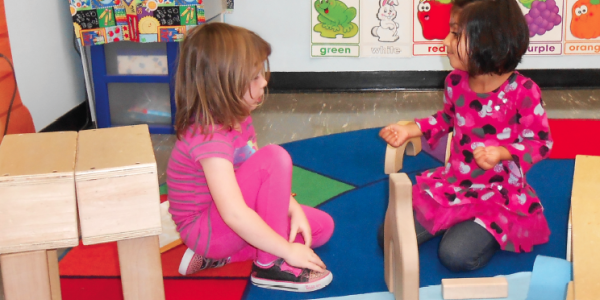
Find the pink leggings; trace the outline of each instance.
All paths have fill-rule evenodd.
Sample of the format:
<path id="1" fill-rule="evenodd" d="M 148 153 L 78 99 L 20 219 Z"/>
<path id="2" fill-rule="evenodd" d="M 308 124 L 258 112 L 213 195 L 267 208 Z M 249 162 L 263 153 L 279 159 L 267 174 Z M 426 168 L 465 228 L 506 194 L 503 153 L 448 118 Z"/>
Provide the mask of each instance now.
<path id="1" fill-rule="evenodd" d="M 236 177 L 246 203 L 253 210 L 276 232 L 285 239 L 289 240 L 290 226 L 290 220 L 288 213 L 290 198 L 292 170 L 292 162 L 288 152 L 278 145 L 269 145 L 262 148 L 255 153 L 236 170 Z M 255 259 L 261 263 L 269 263 L 277 259 L 276 256 L 253 247 L 245 241 L 226 225 L 216 209 L 212 209 L 210 215 L 210 222 L 211 226 L 210 241 L 207 257 L 218 259 L 227 257 L 231 257 L 231 262 Z M 312 249 L 327 243 L 333 233 L 334 225 L 332 218 L 326 213 L 314 208 L 302 205 L 304 211 L 311 227 L 312 233 Z M 295 239 L 295 243 L 305 243 L 300 232 Z"/>

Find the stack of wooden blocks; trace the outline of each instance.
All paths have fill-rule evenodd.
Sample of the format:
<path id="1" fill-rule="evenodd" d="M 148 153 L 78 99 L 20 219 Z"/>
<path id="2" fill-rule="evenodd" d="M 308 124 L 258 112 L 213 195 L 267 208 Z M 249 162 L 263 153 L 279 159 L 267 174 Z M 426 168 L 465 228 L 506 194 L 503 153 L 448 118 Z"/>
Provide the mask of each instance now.
<path id="1" fill-rule="evenodd" d="M 74 173 L 77 138 L 77 132 L 53 133 L 8 135 L 4 139 L 0 148 L 0 217 L 0 256 L 6 300 L 19 299 L 60 299 L 60 288 L 56 248 L 74 247 L 78 245 L 77 212 L 74 179 Z"/>
<path id="2" fill-rule="evenodd" d="M 83 131 L 79 135 L 76 170 L 75 175 L 82 239 L 84 245 L 118 241 L 118 249 L 122 283 L 125 299 L 164 300 L 164 291 L 158 237 L 161 232 L 160 203 L 159 189 L 156 163 L 147 125 L 132 126 Z"/>
<path id="3" fill-rule="evenodd" d="M 52 249 L 78 246 L 79 239 L 77 219 L 78 212 L 83 244 L 87 245 L 117 241 L 124 299 L 165 300 L 158 239 L 161 229 L 159 189 L 156 163 L 147 125 L 139 125 L 77 132 L 44 133 L 6 136 L 0 147 L 0 244 L 0 254 L 6 300 L 22 299 L 51 300 L 61 299 L 56 251 L 46 251 Z"/>

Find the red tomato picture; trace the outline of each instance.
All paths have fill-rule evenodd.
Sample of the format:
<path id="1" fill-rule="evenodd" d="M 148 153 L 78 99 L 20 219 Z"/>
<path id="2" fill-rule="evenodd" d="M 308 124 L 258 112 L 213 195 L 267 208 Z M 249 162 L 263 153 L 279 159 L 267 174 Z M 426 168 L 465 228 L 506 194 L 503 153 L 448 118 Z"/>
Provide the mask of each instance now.
<path id="1" fill-rule="evenodd" d="M 449 23 L 452 6 L 451 2 L 446 4 L 435 0 L 425 0 L 420 2 L 417 8 L 417 16 L 422 28 L 424 39 L 433 40 L 438 39 L 443 41 L 449 33 Z"/>

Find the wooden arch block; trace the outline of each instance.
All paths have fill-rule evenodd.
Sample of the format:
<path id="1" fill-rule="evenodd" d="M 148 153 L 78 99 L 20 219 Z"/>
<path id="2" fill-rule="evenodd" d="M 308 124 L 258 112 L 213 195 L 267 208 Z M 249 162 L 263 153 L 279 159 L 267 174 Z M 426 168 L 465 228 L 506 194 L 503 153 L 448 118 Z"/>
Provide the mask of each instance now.
<path id="1" fill-rule="evenodd" d="M 402 173 L 390 174 L 390 180 L 389 203 L 385 218 L 384 231 L 384 277 L 389 290 L 393 293 L 396 300 L 411 300 L 419 298 L 419 260 L 417 239 L 414 224 L 412 205 L 412 183 L 406 174 Z"/>
<path id="2" fill-rule="evenodd" d="M 411 138 L 404 144 L 396 148 L 388 144 L 386 150 L 384 169 L 385 174 L 389 174 L 396 173 L 403 168 L 403 160 L 404 154 L 411 156 L 415 156 L 420 153 L 422 149 L 422 145 L 421 138 Z M 453 133 L 451 131 L 448 135 L 445 154 L 445 165 L 448 161 L 451 153 Z M 406 125 L 412 123 L 408 121 L 401 121 L 396 124 L 402 125 Z"/>
<path id="3" fill-rule="evenodd" d="M 403 168 L 403 160 L 404 154 L 411 156 L 416 156 L 422 150 L 421 139 L 419 138 L 412 138 L 405 143 L 399 147 L 394 147 L 388 144 L 386 150 L 385 162 L 384 169 L 385 174 L 389 174 L 396 173 Z M 401 121 L 396 124 L 405 125 L 409 124 L 414 122 L 405 121 Z"/>

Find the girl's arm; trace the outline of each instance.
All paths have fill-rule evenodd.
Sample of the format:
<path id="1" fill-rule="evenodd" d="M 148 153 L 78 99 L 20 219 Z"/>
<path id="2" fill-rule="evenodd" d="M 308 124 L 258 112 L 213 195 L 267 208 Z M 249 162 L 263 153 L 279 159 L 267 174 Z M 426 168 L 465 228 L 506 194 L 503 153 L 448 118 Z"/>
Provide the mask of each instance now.
<path id="1" fill-rule="evenodd" d="M 520 103 L 517 114 L 520 115 L 518 129 L 519 136 L 517 141 L 512 141 L 514 143 L 504 146 L 510 154 L 512 159 L 521 170 L 523 176 L 536 163 L 544 159 L 549 157 L 553 144 L 553 140 L 551 135 L 547 116 L 541 97 L 541 92 L 538 86 L 533 81 L 529 80 L 524 83 L 518 96 Z"/>
<path id="2" fill-rule="evenodd" d="M 290 243 L 270 228 L 256 212 L 247 206 L 244 200 L 235 175 L 233 164 L 226 159 L 215 157 L 201 159 L 200 163 L 203 167 L 211 195 L 224 222 L 243 239 L 253 246 L 261 250 L 283 258 L 291 265 L 302 268 L 308 268 L 318 271 L 323 271 L 325 266 L 319 257 L 306 245 Z"/>
<path id="3" fill-rule="evenodd" d="M 485 170 L 491 169 L 498 163 L 502 161 L 513 161 L 521 172 L 522 178 L 534 164 L 549 156 L 553 143 L 549 127 L 546 113 L 542 105 L 541 92 L 538 86 L 529 79 L 519 91 L 517 96 L 519 101 L 517 115 L 513 117 L 519 122 L 517 127 L 518 139 L 509 144 L 496 147 L 495 146 L 479 147 L 474 150 L 474 157 L 478 165 Z"/>
<path id="4" fill-rule="evenodd" d="M 398 147 L 405 143 L 408 140 L 415 137 L 420 137 L 423 135 L 419 127 L 414 123 L 405 125 L 391 124 L 385 127 L 380 131 L 379 135 L 383 139 L 389 144 L 394 147 Z"/>
<path id="5" fill-rule="evenodd" d="M 454 89 L 451 78 L 453 76 L 466 76 L 453 72 L 446 78 L 445 83 L 443 99 L 443 109 L 432 115 L 427 118 L 419 119 L 415 120 L 422 134 L 432 148 L 436 147 L 439 140 L 453 130 L 456 119 L 459 116 L 455 116 L 455 103 L 457 101 L 453 97 L 457 95 L 458 91 L 454 92 Z"/>

